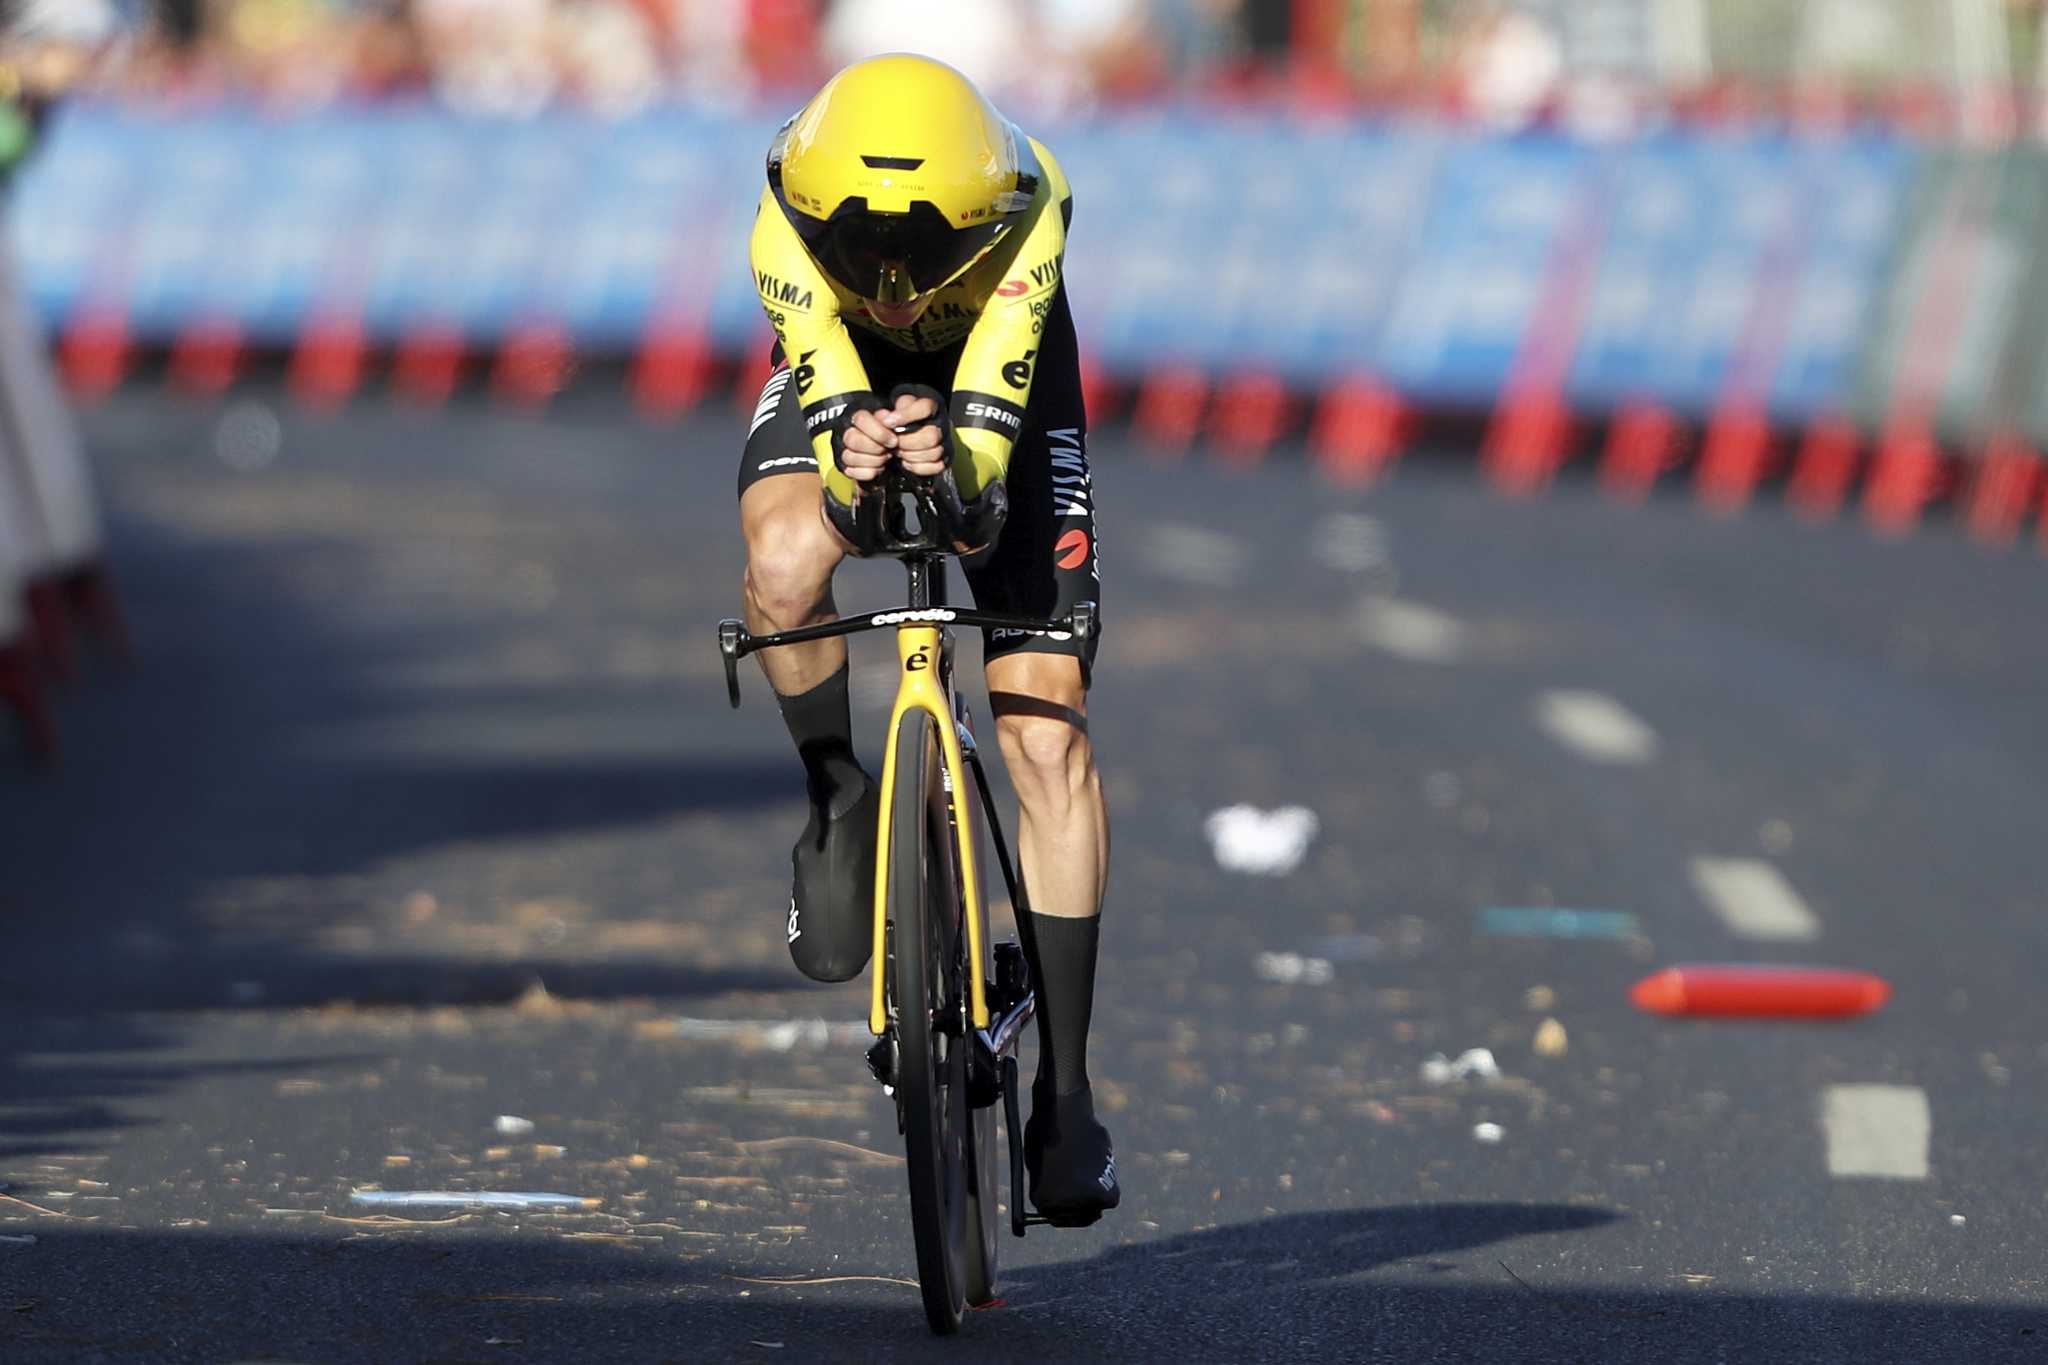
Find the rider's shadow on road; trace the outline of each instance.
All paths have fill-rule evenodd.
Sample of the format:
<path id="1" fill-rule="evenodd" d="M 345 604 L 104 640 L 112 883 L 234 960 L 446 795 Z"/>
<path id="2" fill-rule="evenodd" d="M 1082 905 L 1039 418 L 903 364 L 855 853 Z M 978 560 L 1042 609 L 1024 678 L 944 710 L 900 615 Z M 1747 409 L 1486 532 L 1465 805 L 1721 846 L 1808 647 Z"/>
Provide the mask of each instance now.
<path id="1" fill-rule="evenodd" d="M 1328 1284 L 1395 1263 L 1421 1261 L 1414 1269 L 1442 1272 L 1464 1268 L 1429 1259 L 1516 1238 L 1593 1229 L 1615 1222 L 1619 1215 L 1598 1208 L 1502 1203 L 1457 1203 L 1298 1213 L 1111 1247 L 1085 1260 L 1008 1268 L 1005 1291 L 1010 1306 L 1020 1312 L 1089 1297 L 1164 1294 L 1180 1305 L 1178 1313 L 1247 1293 L 1261 1295 Z"/>

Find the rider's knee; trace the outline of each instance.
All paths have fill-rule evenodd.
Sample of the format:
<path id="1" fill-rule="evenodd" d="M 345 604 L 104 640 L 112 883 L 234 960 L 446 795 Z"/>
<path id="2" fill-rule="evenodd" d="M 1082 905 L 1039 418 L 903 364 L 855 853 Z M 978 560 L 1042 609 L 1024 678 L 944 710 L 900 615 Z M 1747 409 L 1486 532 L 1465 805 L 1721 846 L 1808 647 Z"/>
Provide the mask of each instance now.
<path id="1" fill-rule="evenodd" d="M 750 544 L 746 573 L 746 590 L 752 602 L 771 622 L 784 629 L 803 623 L 826 597 L 837 557 L 814 543 L 817 538 L 795 534 L 763 537 Z"/>
<path id="2" fill-rule="evenodd" d="M 1022 803 L 1029 808 L 1044 804 L 1061 809 L 1095 782 L 1092 755 L 1085 731 L 1071 720 L 1036 714 L 1006 714 L 997 718 L 997 734 L 1013 784 Z"/>

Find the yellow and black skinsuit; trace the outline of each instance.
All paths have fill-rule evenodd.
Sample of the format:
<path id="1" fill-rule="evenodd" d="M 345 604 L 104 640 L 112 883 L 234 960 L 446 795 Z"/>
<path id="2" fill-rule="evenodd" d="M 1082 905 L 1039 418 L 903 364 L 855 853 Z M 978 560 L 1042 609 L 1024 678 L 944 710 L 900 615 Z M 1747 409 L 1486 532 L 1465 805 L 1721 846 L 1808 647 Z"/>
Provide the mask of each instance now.
<path id="1" fill-rule="evenodd" d="M 1087 461 L 1078 351 L 1062 280 L 1065 235 L 1073 211 L 1067 180 L 1049 150 L 1032 140 L 1042 175 L 1024 221 L 936 296 L 910 328 L 886 328 L 871 315 L 863 300 L 836 285 L 815 263 L 770 191 L 761 197 L 751 241 L 751 267 L 765 312 L 776 333 L 775 370 L 762 390 L 739 471 L 739 493 L 763 478 L 796 474 L 823 479 L 828 495 L 850 505 L 855 487 L 833 462 L 832 441 L 850 406 L 889 407 L 885 396 L 898 384 L 924 384 L 947 396 L 954 443 L 952 466 L 963 497 L 973 499 L 993 480 L 1004 481 L 1011 509 L 997 546 L 962 562 L 978 604 L 988 610 L 1048 619 L 1062 615 L 1078 600 L 1100 600 L 1092 486 Z M 998 633 L 986 643 L 989 657 L 1023 649 L 1085 656 L 1081 642 Z"/>

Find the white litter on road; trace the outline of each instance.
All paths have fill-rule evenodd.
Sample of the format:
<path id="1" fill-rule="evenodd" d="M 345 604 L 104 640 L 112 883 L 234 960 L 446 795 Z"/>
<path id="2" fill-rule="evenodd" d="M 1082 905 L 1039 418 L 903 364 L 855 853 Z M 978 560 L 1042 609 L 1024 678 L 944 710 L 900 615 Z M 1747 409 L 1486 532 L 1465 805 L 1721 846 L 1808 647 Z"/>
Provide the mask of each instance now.
<path id="1" fill-rule="evenodd" d="M 409 1191 L 351 1190 L 352 1203 L 375 1207 L 475 1207 L 513 1209 L 594 1209 L 602 1203 L 602 1199 L 543 1192 L 453 1191 Z"/>
<path id="2" fill-rule="evenodd" d="M 1432 1054 L 1421 1064 L 1420 1075 L 1425 1082 L 1432 1085 L 1441 1085 L 1473 1078 L 1487 1080 L 1500 1078 L 1501 1071 L 1492 1053 L 1487 1048 L 1473 1048 L 1467 1050 L 1454 1059 L 1448 1059 L 1441 1053 Z"/>
<path id="3" fill-rule="evenodd" d="M 1227 870 L 1259 875 L 1285 875 L 1299 867 L 1320 826 L 1317 816 L 1305 807 L 1289 806 L 1267 811 L 1242 803 L 1217 810 L 1208 816 L 1204 826 L 1218 864 Z"/>
<path id="4" fill-rule="evenodd" d="M 1848 1084 L 1830 1086 L 1824 1091 L 1821 1118 L 1826 1140 L 1828 1170 L 1836 1178 L 1856 1177 L 1919 1180 L 1928 1177 L 1931 1113 L 1925 1092 L 1917 1087 L 1880 1084 Z"/>
<path id="5" fill-rule="evenodd" d="M 1497 1144 L 1504 1139 L 1504 1130 L 1500 1125 L 1490 1122 L 1481 1122 L 1473 1127 L 1472 1134 L 1477 1141 L 1486 1144 Z"/>
<path id="6" fill-rule="evenodd" d="M 1759 859 L 1698 857 L 1692 860 L 1689 873 L 1696 890 L 1733 933 L 1746 938 L 1777 941 L 1809 941 L 1820 937 L 1820 921 L 1772 864 Z"/>
<path id="7" fill-rule="evenodd" d="M 1241 583 L 1246 574 L 1249 556 L 1243 542 L 1217 532 L 1192 525 L 1164 524 L 1147 529 L 1139 538 L 1135 552 L 1140 564 L 1160 576 L 1197 586 L 1225 588 Z"/>
<path id="8" fill-rule="evenodd" d="M 1657 733 L 1614 698 L 1598 692 L 1578 690 L 1552 690 L 1541 693 L 1534 702 L 1536 724 L 1561 745 L 1589 762 L 1609 764 L 1640 764 L 1652 760 L 1660 749 Z"/>
<path id="9" fill-rule="evenodd" d="M 864 1023 L 831 1023 L 819 1018 L 802 1020 L 706 1019 L 683 1017 L 674 1021 L 676 1037 L 692 1041 L 715 1041 L 788 1052 L 798 1046 L 819 1047 L 869 1042 L 872 1037 Z"/>
<path id="10" fill-rule="evenodd" d="M 532 1120 L 515 1115 L 501 1114 L 494 1119 L 494 1130 L 499 1134 L 509 1136 L 522 1136 L 533 1132 L 536 1125 Z"/>
<path id="11" fill-rule="evenodd" d="M 1255 956 L 1253 964 L 1255 974 L 1262 980 L 1285 984 L 1325 985 L 1335 978 L 1333 964 L 1327 959 L 1290 952 L 1280 953 L 1262 952 Z"/>
<path id="12" fill-rule="evenodd" d="M 1457 661 L 1467 650 L 1470 632 L 1464 624 L 1448 614 L 1414 603 L 1391 599 L 1372 599 L 1361 604 L 1355 622 L 1363 642 L 1406 661 L 1441 664 Z"/>

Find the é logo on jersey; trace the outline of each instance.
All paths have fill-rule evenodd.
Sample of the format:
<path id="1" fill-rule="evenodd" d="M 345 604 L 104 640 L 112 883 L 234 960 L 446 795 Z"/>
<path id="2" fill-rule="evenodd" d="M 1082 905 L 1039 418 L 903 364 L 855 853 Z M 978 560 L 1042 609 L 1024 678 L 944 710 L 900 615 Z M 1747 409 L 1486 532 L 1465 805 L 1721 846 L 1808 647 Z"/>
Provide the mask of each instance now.
<path id="1" fill-rule="evenodd" d="M 799 358 L 797 367 L 794 373 L 799 395 L 807 393 L 815 378 L 815 368 L 808 363 L 816 352 L 804 352 Z"/>
<path id="2" fill-rule="evenodd" d="M 1021 390 L 1027 388 L 1031 379 L 1031 358 L 1036 354 L 1034 349 L 1025 351 L 1023 358 L 1005 364 L 1001 372 L 1004 379 L 1011 387 Z"/>

